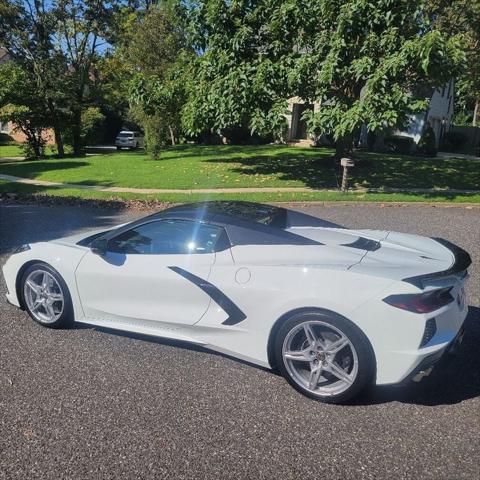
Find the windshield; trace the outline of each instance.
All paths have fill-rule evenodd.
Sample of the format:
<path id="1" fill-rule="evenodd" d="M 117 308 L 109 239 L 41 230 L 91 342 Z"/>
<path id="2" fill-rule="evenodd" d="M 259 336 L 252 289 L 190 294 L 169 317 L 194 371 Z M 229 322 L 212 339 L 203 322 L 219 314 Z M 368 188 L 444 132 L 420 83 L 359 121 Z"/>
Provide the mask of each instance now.
<path id="1" fill-rule="evenodd" d="M 216 212 L 230 215 L 244 219 L 251 220 L 261 224 L 270 225 L 274 223 L 276 218 L 282 213 L 283 209 L 269 205 L 251 203 L 247 202 L 217 202 L 217 203 L 209 205 L 208 210 L 212 212 Z"/>
<path id="2" fill-rule="evenodd" d="M 282 228 L 286 228 L 286 210 L 282 208 L 269 205 L 255 203 L 251 202 L 233 201 L 216 201 L 214 202 L 202 202 L 170 208 L 168 211 L 183 210 L 187 207 L 189 210 L 193 208 L 198 209 L 203 209 L 210 213 L 214 213 L 233 216 L 241 219 L 248 220 L 267 225 L 276 226 Z"/>
<path id="3" fill-rule="evenodd" d="M 134 136 L 134 134 L 132 133 L 124 132 L 120 132 L 118 135 L 119 138 L 133 138 Z"/>
<path id="4" fill-rule="evenodd" d="M 102 236 L 112 231 L 111 229 L 103 231 L 88 236 L 77 242 L 77 245 L 88 247 L 90 246 L 93 241 Z"/>

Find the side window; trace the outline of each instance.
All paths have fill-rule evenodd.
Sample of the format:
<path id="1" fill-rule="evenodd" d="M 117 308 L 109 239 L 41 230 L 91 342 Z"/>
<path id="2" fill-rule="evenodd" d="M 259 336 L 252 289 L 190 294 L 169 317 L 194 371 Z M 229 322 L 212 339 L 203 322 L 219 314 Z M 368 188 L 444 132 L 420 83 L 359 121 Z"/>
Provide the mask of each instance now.
<path id="1" fill-rule="evenodd" d="M 226 248 L 227 237 L 223 228 L 215 226 L 180 220 L 160 220 L 139 226 L 115 237 L 108 242 L 108 251 L 127 254 L 197 254 L 212 253 Z"/>

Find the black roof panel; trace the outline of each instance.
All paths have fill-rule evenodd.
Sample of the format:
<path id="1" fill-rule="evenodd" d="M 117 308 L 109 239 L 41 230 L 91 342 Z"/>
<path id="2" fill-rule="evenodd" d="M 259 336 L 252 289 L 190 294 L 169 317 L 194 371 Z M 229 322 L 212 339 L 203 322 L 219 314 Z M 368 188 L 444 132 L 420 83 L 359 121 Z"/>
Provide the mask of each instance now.
<path id="1" fill-rule="evenodd" d="M 232 245 L 321 245 L 321 243 L 287 231 L 289 210 L 274 206 L 250 202 L 232 201 L 206 201 L 175 206 L 143 218 L 108 233 L 105 237 L 110 238 L 137 226 L 157 220 L 170 219 L 188 220 L 215 224 L 224 227 Z M 309 217 L 314 220 L 319 220 L 314 217 Z"/>

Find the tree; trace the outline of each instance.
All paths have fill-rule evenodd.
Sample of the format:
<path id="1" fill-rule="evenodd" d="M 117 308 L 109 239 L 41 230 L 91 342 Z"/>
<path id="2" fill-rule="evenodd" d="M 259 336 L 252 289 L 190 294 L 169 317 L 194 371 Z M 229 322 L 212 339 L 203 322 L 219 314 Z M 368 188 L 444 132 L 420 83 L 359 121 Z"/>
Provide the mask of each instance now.
<path id="1" fill-rule="evenodd" d="M 430 0 L 428 4 L 430 16 L 435 26 L 446 35 L 459 37 L 466 56 L 467 61 L 459 73 L 456 85 L 456 107 L 460 110 L 457 114 L 464 120 L 466 111 L 473 111 L 471 118 L 471 126 L 477 126 L 480 116 L 480 0 Z"/>
<path id="2" fill-rule="evenodd" d="M 151 5 L 146 11 L 138 12 L 134 21 L 128 20 L 129 24 L 127 32 L 119 49 L 119 53 L 124 60 L 132 79 L 129 83 L 129 93 L 132 117 L 145 129 L 147 148 L 153 156 L 157 157 L 163 144 L 169 143 L 173 145 L 177 142 L 181 132 L 181 113 L 185 99 L 186 86 L 191 79 L 189 66 L 195 54 L 188 44 L 183 23 L 183 8 L 178 2 L 159 2 L 158 5 Z"/>
<path id="3" fill-rule="evenodd" d="M 0 0 L 0 42 L 7 50 L 14 60 L 18 64 L 27 72 L 32 81 L 31 87 L 44 100 L 46 121 L 53 127 L 59 154 L 63 156 L 63 141 L 66 134 L 71 138 L 74 152 L 80 153 L 82 145 L 81 125 L 82 111 L 88 104 L 88 88 L 92 80 L 93 63 L 97 60 L 103 41 L 109 34 L 110 20 L 117 4 L 117 0 Z"/>
<path id="4" fill-rule="evenodd" d="M 42 156 L 45 143 L 44 135 L 46 127 L 51 126 L 47 123 L 44 111 L 44 103 L 36 90 L 32 90 L 32 80 L 22 68 L 12 62 L 6 62 L 0 65 L 0 121 L 13 122 L 16 128 L 24 134 L 27 140 L 26 152 L 28 157 L 38 158 Z"/>
<path id="5" fill-rule="evenodd" d="M 53 40 L 56 23 L 52 8 L 45 7 L 45 2 L 41 1 L 0 0 L 0 44 L 8 51 L 14 62 L 22 67 L 30 81 L 30 90 L 40 97 L 44 103 L 44 119 L 43 123 L 53 127 L 59 155 L 63 155 L 63 123 L 65 119 L 62 110 L 62 105 L 64 87 L 63 82 L 66 67 L 60 47 Z"/>
<path id="6" fill-rule="evenodd" d="M 191 115 L 190 128 L 195 131 L 205 124 L 218 131 L 229 125 L 247 124 L 252 131 L 258 128 L 270 128 L 279 124 L 287 97 L 298 96 L 308 102 L 321 104 L 319 111 L 306 113 L 310 129 L 318 133 L 330 133 L 337 142 L 337 154 L 350 149 L 354 138 L 363 124 L 371 131 L 404 124 L 409 114 L 424 107 L 427 94 L 419 99 L 418 92 L 440 86 L 457 71 L 463 59 L 457 37 L 448 38 L 432 27 L 422 3 L 415 0 L 369 2 L 365 0 L 332 1 L 322 0 L 260 0 L 256 2 L 204 0 L 191 10 L 190 18 L 196 34 L 197 48 L 203 52 L 199 63 L 196 93 L 189 103 Z"/>
<path id="7" fill-rule="evenodd" d="M 69 87 L 69 103 L 72 120 L 71 127 L 73 152 L 77 154 L 81 152 L 82 146 L 82 111 L 88 99 L 88 88 L 92 81 L 93 65 L 97 58 L 100 47 L 106 44 L 104 40 L 108 35 L 110 25 L 117 2 L 113 0 L 57 0 L 54 15 L 57 21 L 57 38 L 64 47 L 64 51 L 67 61 L 67 76 Z"/>
<path id="8" fill-rule="evenodd" d="M 247 129 L 254 133 L 264 134 L 274 132 L 280 140 L 286 125 L 285 116 L 288 97 L 295 95 L 290 77 L 291 62 L 297 39 L 297 29 L 301 29 L 301 19 L 292 14 L 288 14 L 288 10 L 295 7 L 292 2 L 284 8 L 281 1 L 228 2 L 224 1 L 199 1 L 189 11 L 189 18 L 195 49 L 202 54 L 196 64 L 195 81 L 192 85 L 188 102 L 183 113 L 183 122 L 185 130 L 192 135 L 209 132 L 224 134 L 237 128 Z M 284 18 L 279 17 L 283 10 L 287 13 Z"/>

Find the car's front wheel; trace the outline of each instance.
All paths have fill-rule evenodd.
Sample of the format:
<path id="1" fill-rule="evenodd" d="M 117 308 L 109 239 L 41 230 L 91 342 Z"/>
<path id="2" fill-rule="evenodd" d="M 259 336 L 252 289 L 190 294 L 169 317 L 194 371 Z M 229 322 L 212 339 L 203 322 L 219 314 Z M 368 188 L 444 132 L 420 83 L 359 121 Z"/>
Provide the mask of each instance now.
<path id="1" fill-rule="evenodd" d="M 57 271 L 45 263 L 41 262 L 29 266 L 23 274 L 21 282 L 23 303 L 31 318 L 42 325 L 52 328 L 58 328 L 66 326 L 72 321 L 73 315 L 73 311 L 71 299 L 67 285 Z"/>
<path id="2" fill-rule="evenodd" d="M 308 397 L 329 403 L 344 403 L 359 393 L 373 380 L 375 369 L 374 355 L 370 344 L 364 334 L 350 321 L 337 314 L 311 311 L 296 314 L 283 323 L 277 334 L 275 344 L 275 354 L 278 368 L 290 384 Z"/>

